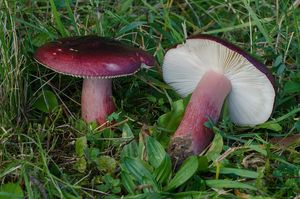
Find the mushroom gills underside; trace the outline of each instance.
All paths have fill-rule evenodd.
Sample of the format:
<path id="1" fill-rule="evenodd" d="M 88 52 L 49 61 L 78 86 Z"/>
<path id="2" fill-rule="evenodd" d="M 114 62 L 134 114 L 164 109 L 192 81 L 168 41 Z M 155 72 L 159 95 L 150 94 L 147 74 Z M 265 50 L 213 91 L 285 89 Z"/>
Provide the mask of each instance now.
<path id="1" fill-rule="evenodd" d="M 182 96 L 186 96 L 194 91 L 198 83 L 207 71 L 212 70 L 223 74 L 231 81 L 232 89 L 228 97 L 229 109 L 231 120 L 238 125 L 256 125 L 264 122 L 270 117 L 273 107 L 275 95 L 275 91 L 273 86 L 267 76 L 258 69 L 246 58 L 240 54 L 215 41 L 202 39 L 189 39 L 183 44 L 179 45 L 175 48 L 171 49 L 166 53 L 163 66 L 163 74 L 164 80 Z"/>

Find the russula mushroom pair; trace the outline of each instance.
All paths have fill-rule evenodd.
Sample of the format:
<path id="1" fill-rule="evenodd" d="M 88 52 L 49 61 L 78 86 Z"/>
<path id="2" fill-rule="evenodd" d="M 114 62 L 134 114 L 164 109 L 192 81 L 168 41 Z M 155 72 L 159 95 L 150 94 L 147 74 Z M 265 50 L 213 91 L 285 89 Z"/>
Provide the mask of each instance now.
<path id="1" fill-rule="evenodd" d="M 185 44 L 180 44 L 167 51 L 164 59 L 163 68 L 163 77 L 165 81 L 182 96 L 184 97 L 192 93 L 190 100 L 182 120 L 171 140 L 169 151 L 174 158 L 183 159 L 189 155 L 201 153 L 210 143 L 214 135 L 210 129 L 204 126 L 209 119 L 215 123 L 218 121 L 224 100 L 228 99 L 229 114 L 232 121 L 238 125 L 256 125 L 264 122 L 269 118 L 272 113 L 275 95 L 274 85 L 274 81 L 271 75 L 265 66 L 236 46 L 218 38 L 206 35 L 196 35 L 186 40 Z"/>
<path id="2" fill-rule="evenodd" d="M 210 119 L 214 122 L 218 121 L 224 100 L 228 97 L 229 112 L 231 120 L 238 125 L 256 125 L 264 122 L 270 117 L 273 107 L 275 95 L 274 80 L 265 66 L 236 46 L 218 38 L 206 35 L 197 35 L 186 40 L 184 44 L 177 45 L 166 53 L 163 65 L 163 76 L 165 81 L 183 97 L 193 93 L 182 120 L 171 141 L 170 148 L 171 156 L 184 158 L 191 154 L 200 154 L 209 144 L 213 137 L 213 132 L 204 125 Z M 114 112 L 115 108 L 112 98 L 111 78 L 131 75 L 138 71 L 142 64 L 150 66 L 154 65 L 155 61 L 154 57 L 142 50 L 125 45 L 118 41 L 106 38 L 94 36 L 84 36 L 66 38 L 45 44 L 37 50 L 34 56 L 35 60 L 46 67 L 63 74 L 84 78 L 82 92 L 82 118 L 88 122 L 95 121 L 99 124 L 106 122 L 106 116 Z"/>
<path id="3" fill-rule="evenodd" d="M 65 38 L 55 41 L 46 44 L 37 49 L 34 58 L 37 62 L 59 73 L 84 78 L 83 82 L 81 103 L 82 109 L 82 118 L 87 122 L 97 121 L 98 125 L 105 122 L 108 115 L 115 111 L 115 106 L 112 97 L 112 78 L 131 75 L 137 72 L 143 64 L 150 66 L 154 65 L 155 61 L 154 57 L 140 49 L 129 46 L 115 40 L 96 36 L 82 36 L 80 37 L 73 37 Z"/>

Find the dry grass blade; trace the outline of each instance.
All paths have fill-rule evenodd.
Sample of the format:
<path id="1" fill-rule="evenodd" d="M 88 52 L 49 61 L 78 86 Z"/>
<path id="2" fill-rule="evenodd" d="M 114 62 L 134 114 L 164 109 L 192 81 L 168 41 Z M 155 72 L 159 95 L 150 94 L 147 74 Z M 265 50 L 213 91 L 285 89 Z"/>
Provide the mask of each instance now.
<path id="1" fill-rule="evenodd" d="M 300 4 L 300 0 L 296 0 L 293 4 L 294 7 L 298 7 Z"/>
<path id="2" fill-rule="evenodd" d="M 279 145 L 279 146 L 284 148 L 287 147 L 294 145 L 300 145 L 300 134 L 296 134 L 294 135 L 289 136 L 282 138 L 277 138 L 275 137 L 270 139 L 270 143 L 277 145 Z"/>

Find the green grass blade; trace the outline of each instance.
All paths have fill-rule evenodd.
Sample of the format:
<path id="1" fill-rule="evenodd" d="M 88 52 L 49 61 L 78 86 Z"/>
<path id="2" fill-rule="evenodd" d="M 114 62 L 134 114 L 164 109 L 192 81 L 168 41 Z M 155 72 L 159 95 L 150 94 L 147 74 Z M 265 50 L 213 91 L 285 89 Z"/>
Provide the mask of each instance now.
<path id="1" fill-rule="evenodd" d="M 256 26 L 258 25 L 256 20 L 255 22 L 254 20 L 250 22 L 245 22 L 245 23 L 232 26 L 222 28 L 218 29 L 211 30 L 203 32 L 203 33 L 208 34 L 224 33 L 225 32 L 236 31 L 236 30 L 245 28 L 251 26 Z M 270 21 L 274 21 L 274 19 L 273 18 L 265 18 L 258 21 L 258 22 L 262 24 L 272 22 Z"/>
<path id="2" fill-rule="evenodd" d="M 220 174 L 227 174 L 239 176 L 247 178 L 254 178 L 254 179 L 259 177 L 259 174 L 257 172 L 243 169 L 233 168 L 220 168 Z M 213 169 L 209 170 L 214 173 L 216 173 L 216 170 L 211 170 Z"/>
<path id="3" fill-rule="evenodd" d="M 184 183 L 188 180 L 194 175 L 198 168 L 198 160 L 197 156 L 191 156 L 186 160 L 185 160 L 183 164 L 173 178 L 169 183 L 166 188 L 166 190 L 170 190 L 174 189 L 178 187 Z"/>
<path id="4" fill-rule="evenodd" d="M 266 29 L 262 24 L 261 21 L 256 14 L 249 4 L 248 4 L 246 0 L 243 0 L 245 8 L 247 9 L 251 17 L 254 21 L 258 28 L 261 32 L 265 38 L 266 40 L 269 44 L 270 45 L 272 45 L 273 40 L 269 35 Z"/>
<path id="5" fill-rule="evenodd" d="M 50 0 L 50 2 L 52 13 L 54 17 L 56 23 L 58 27 L 58 29 L 60 33 L 63 37 L 65 37 L 69 35 L 66 30 L 61 20 L 60 15 L 57 10 L 56 6 L 54 2 L 54 0 Z"/>
<path id="6" fill-rule="evenodd" d="M 77 35 L 80 35 L 80 32 L 78 28 L 77 23 L 76 23 L 74 14 L 71 7 L 71 0 L 64 0 L 66 1 L 65 5 L 66 3 L 66 8 L 68 12 L 68 14 L 71 20 L 73 26 L 75 30 Z"/>
<path id="7" fill-rule="evenodd" d="M 257 188 L 253 186 L 248 184 L 235 181 L 229 180 L 206 180 L 206 185 L 212 188 L 220 189 L 227 188 L 243 189 L 256 190 L 257 190 Z"/>

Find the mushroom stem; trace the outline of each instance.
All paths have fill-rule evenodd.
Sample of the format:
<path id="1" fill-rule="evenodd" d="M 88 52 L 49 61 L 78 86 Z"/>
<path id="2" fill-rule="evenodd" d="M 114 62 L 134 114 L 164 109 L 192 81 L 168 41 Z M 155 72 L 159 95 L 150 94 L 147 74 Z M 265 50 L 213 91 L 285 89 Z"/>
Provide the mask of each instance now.
<path id="1" fill-rule="evenodd" d="M 204 124 L 210 119 L 215 123 L 218 121 L 224 100 L 231 90 L 231 85 L 230 81 L 224 75 L 214 71 L 210 70 L 205 73 L 195 89 L 192 95 L 189 103 L 187 107 L 183 118 L 173 137 L 172 137 L 169 149 L 170 152 L 173 157 L 181 160 L 185 159 L 188 155 L 201 153 L 210 143 L 214 136 L 213 132 L 208 128 Z"/>
<path id="2" fill-rule="evenodd" d="M 82 97 L 81 101 L 82 107 L 82 118 L 87 122 L 97 121 L 98 124 L 102 124 L 106 121 L 106 117 L 115 111 L 115 106 L 112 97 L 112 80 L 110 79 L 84 79 L 83 83 L 82 92 Z"/>

